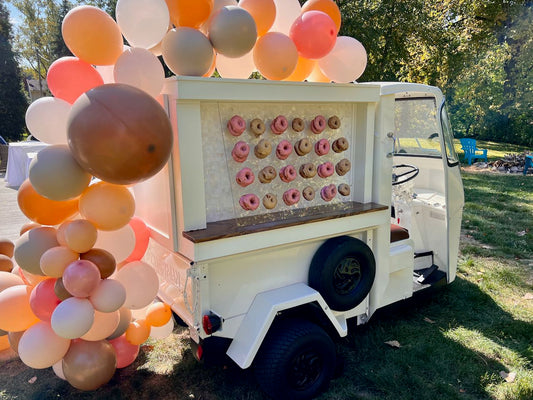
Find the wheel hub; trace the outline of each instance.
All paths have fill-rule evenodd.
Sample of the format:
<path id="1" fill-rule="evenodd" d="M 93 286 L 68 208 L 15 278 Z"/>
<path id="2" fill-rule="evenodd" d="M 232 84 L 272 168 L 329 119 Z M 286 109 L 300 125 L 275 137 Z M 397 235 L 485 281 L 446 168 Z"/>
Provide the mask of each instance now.
<path id="1" fill-rule="evenodd" d="M 319 378 L 322 372 L 323 367 L 323 363 L 322 359 L 318 353 L 311 349 L 302 352 L 295 357 L 293 359 L 290 366 L 289 375 L 289 381 L 295 390 L 305 390 L 314 384 Z"/>
<path id="2" fill-rule="evenodd" d="M 353 291 L 357 286 L 361 280 L 361 266 L 357 258 L 351 257 L 347 257 L 342 260 L 335 269 L 334 274 L 333 281 L 335 290 L 338 294 L 343 295 L 347 294 Z"/>

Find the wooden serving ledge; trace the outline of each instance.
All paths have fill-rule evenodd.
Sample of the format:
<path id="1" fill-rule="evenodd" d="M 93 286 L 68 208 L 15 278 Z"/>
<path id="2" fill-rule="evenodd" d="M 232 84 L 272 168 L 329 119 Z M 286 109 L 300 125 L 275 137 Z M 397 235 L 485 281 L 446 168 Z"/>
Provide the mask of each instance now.
<path id="1" fill-rule="evenodd" d="M 205 229 L 186 231 L 182 232 L 184 237 L 194 243 L 199 243 L 226 238 L 267 231 L 269 230 L 301 225 L 312 222 L 318 222 L 333 219 L 379 211 L 387 209 L 389 207 L 375 203 L 345 202 L 331 205 L 324 205 L 300 209 L 276 212 L 270 214 L 238 218 L 208 223 Z"/>

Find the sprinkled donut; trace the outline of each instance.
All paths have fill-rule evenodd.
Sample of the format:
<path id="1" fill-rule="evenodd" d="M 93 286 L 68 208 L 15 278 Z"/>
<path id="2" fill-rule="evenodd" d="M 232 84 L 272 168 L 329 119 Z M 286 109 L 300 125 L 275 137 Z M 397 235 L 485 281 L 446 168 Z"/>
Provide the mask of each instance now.
<path id="1" fill-rule="evenodd" d="M 260 202 L 258 197 L 254 194 L 246 194 L 242 196 L 241 196 L 239 200 L 239 203 L 241 207 L 245 210 L 251 211 L 256 210 L 259 206 Z"/>
<path id="2" fill-rule="evenodd" d="M 288 127 L 288 122 L 285 116 L 281 115 L 279 115 L 272 121 L 270 127 L 273 133 L 277 135 L 279 135 L 285 132 Z"/>
<path id="3" fill-rule="evenodd" d="M 328 161 L 318 166 L 317 171 L 318 175 L 322 178 L 326 178 L 332 175 L 335 171 L 335 169 L 332 163 Z"/>
<path id="4" fill-rule="evenodd" d="M 299 171 L 300 175 L 304 178 L 309 179 L 307 178 L 312 178 L 316 175 L 317 171 L 316 167 L 311 163 L 305 163 L 300 166 Z"/>
<path id="5" fill-rule="evenodd" d="M 262 135 L 265 131 L 266 127 L 264 123 L 261 119 L 257 118 L 254 118 L 250 123 L 250 127 L 253 133 L 258 136 Z"/>
<path id="6" fill-rule="evenodd" d="M 336 164 L 335 169 L 336 173 L 340 176 L 342 176 L 349 172 L 351 168 L 351 164 L 349 160 L 347 159 L 342 159 Z"/>
<path id="7" fill-rule="evenodd" d="M 347 184 L 343 183 L 338 186 L 338 192 L 343 196 L 349 196 L 350 194 L 350 186 Z"/>
<path id="8" fill-rule="evenodd" d="M 238 172 L 236 176 L 236 181 L 240 186 L 245 187 L 249 185 L 254 181 L 255 177 L 252 170 L 249 168 L 244 168 Z"/>
<path id="9" fill-rule="evenodd" d="M 332 148 L 335 153 L 339 153 L 348 149 L 349 145 L 347 139 L 343 137 L 341 137 L 337 139 L 332 143 Z"/>
<path id="10" fill-rule="evenodd" d="M 259 181 L 264 184 L 268 184 L 274 180 L 277 174 L 275 168 L 271 166 L 266 166 L 268 167 L 265 167 L 259 172 L 258 177 Z"/>
<path id="11" fill-rule="evenodd" d="M 246 128 L 246 123 L 244 119 L 240 116 L 239 115 L 235 115 L 228 121 L 227 126 L 229 131 L 231 135 L 235 136 L 239 136 L 243 133 Z"/>
<path id="12" fill-rule="evenodd" d="M 319 134 L 323 132 L 326 127 L 326 119 L 322 115 L 318 115 L 312 120 L 310 125 L 311 131 L 315 134 Z"/>
<path id="13" fill-rule="evenodd" d="M 282 140 L 278 145 L 276 149 L 276 155 L 280 160 L 284 160 L 288 158 L 288 157 L 292 152 L 293 148 L 291 143 L 290 142 L 286 140 Z"/>
<path id="14" fill-rule="evenodd" d="M 314 199 L 315 195 L 315 191 L 312 187 L 308 186 L 304 188 L 302 192 L 304 199 L 308 201 L 312 201 Z"/>
<path id="15" fill-rule="evenodd" d="M 245 161 L 247 159 L 250 149 L 249 145 L 245 142 L 244 141 L 240 141 L 235 144 L 235 145 L 232 151 L 232 156 L 235 161 L 241 163 Z"/>
<path id="16" fill-rule="evenodd" d="M 263 198 L 263 204 L 266 209 L 272 209 L 276 207 L 277 203 L 277 196 L 271 193 L 267 193 Z"/>
<path id="17" fill-rule="evenodd" d="M 298 156 L 303 156 L 307 154 L 311 151 L 313 147 L 310 140 L 306 138 L 302 138 L 295 143 L 294 149 Z"/>
<path id="18" fill-rule="evenodd" d="M 289 206 L 293 205 L 299 202 L 300 198 L 300 192 L 296 189 L 290 189 L 283 193 L 283 200 L 286 205 Z"/>
<path id="19" fill-rule="evenodd" d="M 315 152 L 318 156 L 322 156 L 329 153 L 330 149 L 330 145 L 327 139 L 321 139 L 315 143 Z"/>
<path id="20" fill-rule="evenodd" d="M 257 144 L 254 149 L 254 153 L 257 158 L 262 159 L 267 157 L 271 153 L 272 149 L 272 145 L 270 141 L 263 139 L 261 139 Z"/>
<path id="21" fill-rule="evenodd" d="M 341 125 L 341 122 L 338 116 L 334 115 L 335 116 L 331 116 L 328 120 L 328 124 L 329 128 L 334 129 L 339 129 Z"/>
<path id="22" fill-rule="evenodd" d="M 334 184 L 330 184 L 330 185 L 325 186 L 322 188 L 320 193 L 323 200 L 328 202 L 332 200 L 336 195 L 337 193 L 337 189 L 335 185 Z"/>
<path id="23" fill-rule="evenodd" d="M 284 182 L 288 183 L 296 179 L 297 175 L 296 169 L 292 165 L 289 165 L 282 167 L 279 172 L 280 179 Z"/>
<path id="24" fill-rule="evenodd" d="M 292 125 L 291 123 L 292 129 L 296 132 L 302 132 L 305 128 L 305 123 L 303 120 L 303 119 L 297 117 L 292 120 Z"/>

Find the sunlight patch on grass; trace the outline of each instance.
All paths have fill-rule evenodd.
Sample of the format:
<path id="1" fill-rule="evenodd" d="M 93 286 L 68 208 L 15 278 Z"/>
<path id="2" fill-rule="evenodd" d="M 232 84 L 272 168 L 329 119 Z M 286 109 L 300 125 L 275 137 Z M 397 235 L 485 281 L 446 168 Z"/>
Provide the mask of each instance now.
<path id="1" fill-rule="evenodd" d="M 146 359 L 144 363 L 137 368 L 140 370 L 147 370 L 160 375 L 168 375 L 174 370 L 174 366 L 182 360 L 185 347 L 183 343 L 186 338 L 186 333 L 185 330 L 179 334 L 174 333 L 165 339 L 157 340 L 149 339 L 142 348 L 142 350 Z"/>

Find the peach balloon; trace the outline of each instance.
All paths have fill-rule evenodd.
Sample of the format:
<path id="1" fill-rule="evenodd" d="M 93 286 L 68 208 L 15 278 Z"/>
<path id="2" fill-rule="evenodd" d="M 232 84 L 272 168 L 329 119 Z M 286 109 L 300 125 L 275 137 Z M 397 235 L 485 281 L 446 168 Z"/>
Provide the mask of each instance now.
<path id="1" fill-rule="evenodd" d="M 257 29 L 257 35 L 261 36 L 268 32 L 272 26 L 276 17 L 276 6 L 273 0 L 241 0 L 238 6 L 246 10 L 251 14 L 255 21 Z"/>
<path id="2" fill-rule="evenodd" d="M 122 307 L 126 298 L 126 291 L 123 285 L 119 281 L 112 279 L 103 279 L 91 293 L 89 299 L 94 306 L 95 310 L 108 313 L 116 311 Z"/>
<path id="3" fill-rule="evenodd" d="M 23 270 L 35 275 L 43 275 L 40 265 L 41 256 L 49 249 L 59 245 L 56 239 L 56 230 L 51 227 L 38 227 L 27 232 L 16 241 L 14 256 L 17 263 Z"/>
<path id="4" fill-rule="evenodd" d="M 150 334 L 150 325 L 146 321 L 142 319 L 138 319 L 130 323 L 125 333 L 125 337 L 128 342 L 134 345 L 139 345 L 145 342 L 148 338 Z"/>
<path id="5" fill-rule="evenodd" d="M 141 261 L 135 261 L 124 265 L 116 274 L 115 279 L 124 285 L 126 292 L 126 298 L 124 306 L 131 309 L 140 309 L 150 304 L 156 296 L 159 288 L 159 279 L 154 269 L 148 264 Z"/>
<path id="6" fill-rule="evenodd" d="M 210 15 L 213 8 L 214 2 L 213 0 L 165 0 L 167 4 L 170 14 L 170 18 L 173 24 L 177 27 L 185 27 L 198 28 L 203 22 L 207 20 Z"/>
<path id="7" fill-rule="evenodd" d="M 116 185 L 102 181 L 90 186 L 81 196 L 79 206 L 80 214 L 94 225 L 98 230 L 116 230 L 128 224 L 134 213 L 135 209 L 135 203 L 132 193 L 125 187 L 120 185 Z M 67 232 L 69 231 L 70 223 L 65 236 L 67 239 Z"/>
<path id="8" fill-rule="evenodd" d="M 221 54 L 217 54 L 216 68 L 218 72 L 222 78 L 239 79 L 247 79 L 252 74 L 255 69 L 255 66 L 253 58 L 253 50 L 241 57 L 235 58 L 227 57 Z"/>
<path id="9" fill-rule="evenodd" d="M 25 119 L 26 125 L 32 136 L 43 142 L 50 144 L 67 144 L 67 124 L 68 114 L 71 108 L 71 104 L 63 99 L 56 97 L 41 97 L 31 103 L 26 112 Z"/>
<path id="10" fill-rule="evenodd" d="M 266 78 L 272 80 L 281 80 L 286 78 L 292 74 L 298 62 L 298 53 L 296 47 L 289 37 L 282 33 L 276 32 L 269 32 L 258 39 L 253 51 L 253 58 L 258 71 Z"/>
<path id="11" fill-rule="evenodd" d="M 367 54 L 365 49 L 359 41 L 351 37 L 345 36 L 339 36 L 334 47 L 330 53 L 317 62 L 322 72 L 334 82 L 344 83 L 353 82 L 361 76 L 365 70 L 367 63 Z"/>
<path id="12" fill-rule="evenodd" d="M 58 247 L 53 247 L 45 251 L 40 258 L 40 268 L 43 273 L 48 276 L 57 278 L 61 277 L 65 268 L 71 263 L 75 261 L 79 258 L 79 254 L 65 246 L 56 246 Z"/>
<path id="13" fill-rule="evenodd" d="M 213 48 L 213 60 L 211 66 L 208 71 L 204 74 L 201 76 L 206 77 L 211 77 L 213 74 L 216 68 L 217 60 L 217 55 Z"/>
<path id="14" fill-rule="evenodd" d="M 21 184 L 18 191 L 17 198 L 19 207 L 23 214 L 31 220 L 42 225 L 56 225 L 61 223 L 74 215 L 78 212 L 78 198 L 62 201 L 51 200 L 40 195 L 33 187 L 28 179 Z"/>
<path id="15" fill-rule="evenodd" d="M 21 277 L 13 273 L 2 271 L 0 271 L 0 292 L 10 287 L 24 284 L 24 282 Z"/>
<path id="16" fill-rule="evenodd" d="M 214 54 L 213 47 L 205 35 L 197 29 L 186 27 L 181 27 L 171 30 L 166 34 L 162 42 L 162 50 L 163 60 L 170 70 L 177 75 L 200 76 L 204 75 L 210 68 L 213 62 Z"/>
<path id="17" fill-rule="evenodd" d="M 276 7 L 276 17 L 270 31 L 275 32 L 280 32 L 288 35 L 291 27 L 295 19 L 298 18 L 301 12 L 301 6 L 298 0 L 274 0 Z"/>
<path id="18" fill-rule="evenodd" d="M 313 10 L 320 11 L 328 14 L 335 24 L 337 28 L 337 34 L 340 29 L 341 23 L 341 13 L 336 3 L 332 0 L 307 0 L 302 7 L 302 13 Z"/>
<path id="19" fill-rule="evenodd" d="M 95 247 L 103 249 L 110 253 L 114 258 L 117 263 L 121 263 L 131 254 L 135 247 L 135 235 L 133 229 L 128 224 L 121 228 L 113 231 L 99 231 L 97 241 Z"/>
<path id="20" fill-rule="evenodd" d="M 303 81 L 311 74 L 317 61 L 308 59 L 298 56 L 298 61 L 295 69 L 292 74 L 288 77 L 283 80 L 290 81 Z"/>
<path id="21" fill-rule="evenodd" d="M 18 345 L 18 353 L 22 362 L 32 368 L 41 369 L 50 367 L 63 358 L 69 348 L 71 340 L 58 336 L 53 330 L 49 322 L 39 322 L 27 329 L 20 339 Z"/>
<path id="22" fill-rule="evenodd" d="M 39 321 L 38 317 L 33 312 L 30 306 L 30 296 L 33 288 L 25 285 L 16 285 L 3 290 L 0 294 L 0 329 L 6 331 L 22 331 L 27 329 Z"/>
<path id="23" fill-rule="evenodd" d="M 312 82 L 317 82 L 330 83 L 331 79 L 326 76 L 321 70 L 319 66 L 318 62 L 315 61 L 313 70 L 312 71 L 310 75 L 308 76 L 307 81 Z"/>
<path id="24" fill-rule="evenodd" d="M 28 222 L 21 226 L 19 233 L 19 237 L 20 236 L 26 232 L 34 228 L 42 226 L 40 224 L 32 222 Z"/>
<path id="25" fill-rule="evenodd" d="M 93 325 L 88 332 L 81 337 L 81 339 L 89 341 L 96 341 L 105 339 L 113 333 L 117 327 L 119 323 L 120 319 L 120 314 L 118 310 L 113 312 L 101 312 L 96 310 L 95 312 Z"/>
<path id="26" fill-rule="evenodd" d="M 91 222 L 83 219 L 75 220 L 68 224 L 65 231 L 65 240 L 68 248 L 77 253 L 84 253 L 90 250 L 94 245 L 97 239 L 97 230 Z"/>
<path id="27" fill-rule="evenodd" d="M 98 65 L 113 65 L 123 50 L 123 44 L 122 35 L 118 26 L 114 20 L 104 11 L 98 8 L 91 6 L 78 6 L 69 11 L 64 18 L 62 24 L 62 35 L 65 43 L 73 54 L 83 60 L 91 64 Z"/>
<path id="28" fill-rule="evenodd" d="M 104 83 L 102 78 L 98 71 L 92 66 L 86 62 L 81 60 L 76 57 L 62 57 L 51 64 L 48 70 L 46 81 L 51 92 L 56 98 L 62 99 L 71 104 L 75 102 L 77 98 L 87 91 Z M 49 114 L 48 118 L 52 117 Z"/>

